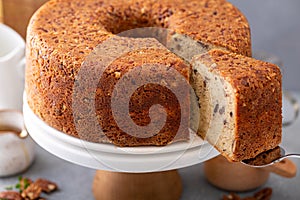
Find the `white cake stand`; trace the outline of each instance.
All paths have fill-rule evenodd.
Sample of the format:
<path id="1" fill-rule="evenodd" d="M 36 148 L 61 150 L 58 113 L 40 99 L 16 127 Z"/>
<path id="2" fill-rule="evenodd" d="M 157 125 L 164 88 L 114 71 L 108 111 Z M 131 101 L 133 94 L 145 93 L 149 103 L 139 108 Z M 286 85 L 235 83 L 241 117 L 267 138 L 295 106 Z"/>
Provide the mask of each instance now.
<path id="1" fill-rule="evenodd" d="M 180 178 L 176 169 L 182 168 L 203 162 L 216 156 L 219 154 L 212 146 L 192 133 L 190 142 L 179 142 L 162 147 L 146 147 L 122 148 L 109 144 L 102 144 L 87 142 L 67 135 L 51 127 L 37 117 L 29 107 L 25 95 L 23 109 L 24 121 L 28 131 L 33 139 L 43 148 L 56 156 L 73 163 L 98 170 L 94 180 L 93 191 L 96 199 L 105 199 L 110 200 L 121 199 L 125 200 L 130 199 L 160 199 L 169 200 L 179 199 L 182 188 Z M 99 190 L 104 187 L 106 189 Z"/>

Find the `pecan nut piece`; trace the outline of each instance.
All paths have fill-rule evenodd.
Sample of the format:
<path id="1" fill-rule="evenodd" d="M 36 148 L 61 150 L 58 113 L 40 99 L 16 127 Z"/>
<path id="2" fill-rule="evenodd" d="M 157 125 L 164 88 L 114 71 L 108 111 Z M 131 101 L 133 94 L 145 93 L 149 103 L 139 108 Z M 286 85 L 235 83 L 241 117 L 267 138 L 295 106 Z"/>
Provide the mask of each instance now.
<path id="1" fill-rule="evenodd" d="M 43 192 L 49 193 L 54 191 L 58 189 L 58 188 L 57 184 L 48 180 L 44 179 L 37 179 L 35 182 L 35 184 L 39 186 L 41 188 Z"/>
<path id="2" fill-rule="evenodd" d="M 20 194 L 21 193 L 19 193 L 15 191 L 2 191 L 4 192 L 0 192 L 0 199 L 11 200 L 22 200 L 22 198 Z"/>
<path id="3" fill-rule="evenodd" d="M 241 199 L 238 195 L 234 193 L 229 193 L 231 194 L 225 195 L 223 196 L 222 200 L 241 200 Z"/>
<path id="4" fill-rule="evenodd" d="M 265 188 L 263 189 L 258 192 L 254 194 L 254 197 L 258 200 L 270 200 L 272 196 L 272 189 L 270 188 Z"/>
<path id="5" fill-rule="evenodd" d="M 39 198 L 42 191 L 41 187 L 38 185 L 34 183 L 30 184 L 23 192 L 22 190 L 21 196 L 26 199 L 32 200 L 37 199 Z"/>

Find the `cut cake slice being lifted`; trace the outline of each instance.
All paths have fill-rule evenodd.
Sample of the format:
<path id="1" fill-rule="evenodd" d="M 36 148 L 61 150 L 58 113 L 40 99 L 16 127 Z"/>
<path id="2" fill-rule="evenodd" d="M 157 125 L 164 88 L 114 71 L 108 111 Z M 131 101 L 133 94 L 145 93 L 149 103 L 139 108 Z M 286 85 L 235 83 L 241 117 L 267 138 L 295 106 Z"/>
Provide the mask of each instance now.
<path id="1" fill-rule="evenodd" d="M 192 85 L 199 99 L 200 120 L 197 133 L 203 138 L 213 145 L 221 154 L 231 161 L 240 161 L 246 159 L 252 158 L 262 152 L 276 147 L 281 142 L 282 124 L 282 100 L 281 77 L 280 69 L 276 65 L 222 50 L 212 50 L 208 52 L 194 57 L 192 61 Z"/>

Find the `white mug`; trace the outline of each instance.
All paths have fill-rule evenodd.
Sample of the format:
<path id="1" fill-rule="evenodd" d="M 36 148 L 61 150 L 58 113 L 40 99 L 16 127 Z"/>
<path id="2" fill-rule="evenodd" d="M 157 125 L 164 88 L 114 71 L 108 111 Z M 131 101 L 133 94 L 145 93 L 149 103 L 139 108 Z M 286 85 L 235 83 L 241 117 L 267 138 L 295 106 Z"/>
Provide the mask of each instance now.
<path id="1" fill-rule="evenodd" d="M 24 87 L 24 80 L 25 58 L 25 43 L 22 37 L 12 29 L 4 24 L 0 24 L 0 109 L 16 109 L 20 111 L 22 110 L 22 98 Z"/>

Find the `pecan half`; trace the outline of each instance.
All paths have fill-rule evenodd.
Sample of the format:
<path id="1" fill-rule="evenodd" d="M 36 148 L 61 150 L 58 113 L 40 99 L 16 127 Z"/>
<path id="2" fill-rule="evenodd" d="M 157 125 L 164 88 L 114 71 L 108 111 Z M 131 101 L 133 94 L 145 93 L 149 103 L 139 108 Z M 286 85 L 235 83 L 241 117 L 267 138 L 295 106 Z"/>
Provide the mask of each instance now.
<path id="1" fill-rule="evenodd" d="M 255 199 L 258 200 L 270 200 L 272 195 L 272 189 L 270 188 L 265 188 L 263 189 L 258 192 L 254 194 Z"/>
<path id="2" fill-rule="evenodd" d="M 0 199 L 11 200 L 22 200 L 22 198 L 20 194 L 21 193 L 19 193 L 15 191 L 2 191 L 4 192 L 0 192 Z"/>
<path id="3" fill-rule="evenodd" d="M 241 200 L 241 199 L 238 195 L 234 193 L 229 193 L 231 194 L 225 195 L 223 196 L 222 200 Z"/>
<path id="4" fill-rule="evenodd" d="M 54 191 L 58 189 L 58 188 L 57 184 L 48 180 L 44 179 L 37 179 L 34 183 L 40 187 L 41 188 L 43 192 L 49 193 Z"/>

